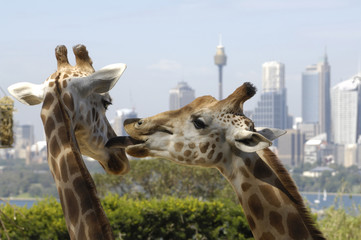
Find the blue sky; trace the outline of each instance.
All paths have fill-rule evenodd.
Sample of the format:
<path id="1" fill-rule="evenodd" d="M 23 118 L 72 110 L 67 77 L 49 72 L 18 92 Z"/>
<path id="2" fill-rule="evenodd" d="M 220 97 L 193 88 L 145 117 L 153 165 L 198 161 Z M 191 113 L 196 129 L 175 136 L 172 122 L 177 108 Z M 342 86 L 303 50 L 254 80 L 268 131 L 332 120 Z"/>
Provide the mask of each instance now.
<path id="1" fill-rule="evenodd" d="M 180 81 L 185 80 L 195 90 L 197 96 L 208 95 L 218 96 L 217 69 L 213 61 L 220 32 L 228 59 L 227 65 L 224 69 L 224 96 L 228 95 L 245 81 L 253 82 L 259 89 L 258 94 L 245 105 L 245 109 L 254 109 L 261 93 L 262 63 L 273 60 L 280 61 L 285 64 L 289 111 L 293 116 L 301 116 L 301 74 L 307 65 L 316 63 L 322 59 L 326 46 L 331 70 L 332 87 L 338 82 L 347 79 L 358 72 L 361 55 L 361 2 L 354 0 L 307 0 L 301 1 L 279 0 L 266 0 L 226 1 L 222 0 L 178 1 L 61 1 L 34 1 L 7 1 L 1 3 L 0 16 L 0 70 L 1 88 L 5 90 L 11 84 L 22 81 L 41 83 L 57 69 L 54 50 L 57 45 L 63 44 L 69 48 L 79 43 L 86 44 L 96 70 L 111 63 L 123 62 L 128 65 L 127 70 L 111 92 L 115 103 L 108 110 L 109 119 L 114 117 L 117 109 L 135 107 L 140 117 L 146 117 L 168 109 L 168 91 Z M 37 140 L 42 139 L 42 126 L 40 118 L 40 106 L 27 107 L 16 102 L 15 120 L 23 124 L 35 124 Z M 71 51 L 69 51 L 69 60 L 74 63 Z"/>

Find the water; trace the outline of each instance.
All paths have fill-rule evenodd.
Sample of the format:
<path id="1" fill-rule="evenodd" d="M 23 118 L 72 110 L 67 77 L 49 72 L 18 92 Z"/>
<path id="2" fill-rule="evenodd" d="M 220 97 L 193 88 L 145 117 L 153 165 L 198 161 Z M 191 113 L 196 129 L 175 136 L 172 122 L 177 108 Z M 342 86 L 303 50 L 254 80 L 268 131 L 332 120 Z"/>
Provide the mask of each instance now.
<path id="1" fill-rule="evenodd" d="M 341 196 L 337 194 L 333 193 L 327 193 L 326 198 L 324 193 L 301 193 L 302 197 L 306 200 L 306 204 L 315 211 L 319 211 L 330 207 L 335 205 L 335 199 L 338 197 L 337 208 L 342 207 L 346 209 L 350 209 L 354 205 L 361 205 L 361 195 L 359 194 L 355 195 L 351 195 L 345 194 Z M 39 200 L 35 199 L 12 199 L 8 200 L 4 199 L 6 201 L 0 200 L 0 204 L 5 204 L 3 203 L 8 202 L 13 205 L 20 207 L 27 206 L 27 208 L 30 208 Z"/>
<path id="2" fill-rule="evenodd" d="M 8 199 L 1 198 L 0 203 L 1 205 L 5 205 L 6 203 L 10 203 L 12 205 L 19 206 L 17 207 L 22 207 L 27 206 L 27 208 L 30 208 L 39 200 L 35 199 L 12 199 L 8 200 Z"/>
<path id="3" fill-rule="evenodd" d="M 354 195 L 346 194 L 340 195 L 333 193 L 324 193 L 320 192 L 322 193 L 301 193 L 302 197 L 306 200 L 306 204 L 314 211 L 318 211 L 334 206 L 337 208 L 344 208 L 347 210 L 351 210 L 351 208 L 355 205 L 360 205 L 361 207 L 361 195 L 359 194 Z M 337 199 L 337 202 L 334 201 Z"/>

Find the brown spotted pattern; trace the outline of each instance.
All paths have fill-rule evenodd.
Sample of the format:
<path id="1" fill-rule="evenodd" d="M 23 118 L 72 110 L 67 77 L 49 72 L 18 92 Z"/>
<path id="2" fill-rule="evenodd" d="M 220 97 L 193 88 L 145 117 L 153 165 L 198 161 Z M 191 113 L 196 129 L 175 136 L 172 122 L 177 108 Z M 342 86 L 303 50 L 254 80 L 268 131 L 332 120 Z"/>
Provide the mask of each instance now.
<path id="1" fill-rule="evenodd" d="M 233 184 L 234 188 L 239 195 L 238 197 L 240 202 L 244 208 L 249 225 L 256 239 L 313 239 L 310 234 L 307 228 L 303 218 L 300 214 L 296 204 L 288 196 L 290 194 L 280 182 L 279 178 L 273 172 L 267 164 L 260 158 L 258 156 L 253 160 L 247 156 L 243 161 L 237 158 L 237 162 L 241 164 L 238 171 L 233 171 L 228 174 L 223 171 L 229 181 Z M 324 239 L 321 237 L 317 236 L 316 239 Z"/>
<path id="2" fill-rule="evenodd" d="M 308 213 L 303 207 L 303 201 L 298 196 L 297 189 L 286 170 L 280 166 L 279 160 L 271 154 L 268 148 L 261 150 L 253 145 L 257 141 L 252 139 L 256 132 L 254 123 L 243 114 L 243 102 L 253 96 L 255 89 L 249 88 L 249 84 L 244 84 L 224 100 L 218 101 L 208 96 L 198 98 L 188 105 L 178 110 L 161 113 L 143 120 L 141 126 L 135 127 L 133 123 L 140 121 L 130 121 L 124 126 L 128 133 L 133 138 L 145 141 L 145 143 L 127 147 L 127 153 L 134 156 L 154 156 L 167 158 L 178 163 L 189 165 L 193 165 L 217 168 L 227 179 L 232 185 L 242 206 L 249 225 L 255 239 L 269 240 L 284 239 L 324 239 L 319 231 L 313 226 L 313 222 Z M 152 138 L 154 131 L 166 128 L 169 133 L 156 135 L 157 137 Z M 154 145 L 154 150 L 152 142 L 166 142 L 162 148 L 159 143 Z M 248 139 L 254 140 L 247 146 L 241 145 L 249 143 Z"/>
<path id="3" fill-rule="evenodd" d="M 220 122 L 224 124 L 230 124 L 235 127 L 240 128 L 242 128 L 246 130 L 253 130 L 254 126 L 252 121 L 251 121 L 246 117 L 242 115 L 239 115 L 225 112 L 224 110 L 223 112 L 222 112 L 216 116 L 216 119 Z"/>
<path id="4" fill-rule="evenodd" d="M 62 203 L 63 209 L 70 235 L 75 239 L 83 238 L 85 236 L 77 232 L 78 232 L 77 226 L 80 224 L 83 226 L 88 226 L 89 224 L 86 219 L 82 217 L 94 211 L 97 207 L 89 200 L 94 197 L 87 189 L 89 188 L 89 184 L 85 182 L 81 176 L 81 170 L 76 159 L 79 159 L 79 154 L 74 155 L 69 138 L 70 134 L 64 122 L 62 114 L 58 112 L 58 113 L 49 115 L 48 112 L 55 111 L 62 111 L 57 102 L 56 104 L 55 98 L 50 97 L 46 97 L 46 99 L 50 99 L 49 102 L 45 101 L 44 104 L 47 108 L 42 110 L 42 114 L 45 123 L 44 126 L 47 138 L 48 146 L 49 166 L 57 185 L 60 198 Z M 96 223 L 90 228 L 83 229 L 85 235 L 90 236 L 88 231 L 96 229 L 96 231 L 101 232 L 100 224 Z"/>
<path id="5" fill-rule="evenodd" d="M 46 80 L 47 86 L 41 112 L 41 118 L 43 122 L 48 148 L 48 161 L 50 169 L 56 184 L 68 230 L 71 239 L 114 239 L 109 224 L 97 196 L 94 183 L 80 155 L 86 153 L 89 148 L 97 149 L 103 148 L 107 138 L 116 136 L 105 117 L 105 110 L 101 100 L 106 97 L 108 102 L 109 96 L 105 94 L 92 95 L 85 101 L 77 94 L 72 94 L 71 84 L 72 78 L 87 76 L 94 72 L 91 61 L 84 46 L 74 48 L 77 63 L 74 67 L 69 65 L 66 55 L 67 51 L 63 45 L 56 48 L 56 54 L 58 62 L 58 70 Z M 124 152 L 116 151 L 109 153 L 107 162 L 101 163 L 109 172 L 117 173 L 124 172 L 128 169 L 119 159 L 126 159 Z"/>
<path id="6" fill-rule="evenodd" d="M 219 147 L 217 143 L 220 137 L 218 133 L 214 133 L 216 134 L 211 134 L 211 138 L 207 141 L 198 143 L 190 142 L 185 143 L 181 142 L 175 142 L 173 146 L 174 150 L 171 154 L 173 158 L 177 159 L 177 161 L 182 162 L 189 164 L 194 164 L 201 165 L 205 166 L 216 165 L 222 161 L 226 162 L 227 161 L 225 157 L 221 147 Z"/>

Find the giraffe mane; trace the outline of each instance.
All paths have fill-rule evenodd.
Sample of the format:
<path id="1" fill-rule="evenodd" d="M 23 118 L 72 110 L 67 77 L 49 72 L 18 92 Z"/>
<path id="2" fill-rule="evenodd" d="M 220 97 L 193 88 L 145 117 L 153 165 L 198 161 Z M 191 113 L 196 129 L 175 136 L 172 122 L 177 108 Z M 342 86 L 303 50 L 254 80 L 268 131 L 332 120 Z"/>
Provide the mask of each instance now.
<path id="1" fill-rule="evenodd" d="M 309 210 L 307 209 L 294 181 L 290 176 L 288 172 L 278 158 L 270 149 L 267 148 L 263 150 L 265 154 L 264 155 L 266 163 L 268 164 L 281 182 L 287 193 L 296 207 L 307 228 L 314 239 L 325 240 L 325 239 L 321 231 L 317 228 L 315 223 L 311 217 Z"/>

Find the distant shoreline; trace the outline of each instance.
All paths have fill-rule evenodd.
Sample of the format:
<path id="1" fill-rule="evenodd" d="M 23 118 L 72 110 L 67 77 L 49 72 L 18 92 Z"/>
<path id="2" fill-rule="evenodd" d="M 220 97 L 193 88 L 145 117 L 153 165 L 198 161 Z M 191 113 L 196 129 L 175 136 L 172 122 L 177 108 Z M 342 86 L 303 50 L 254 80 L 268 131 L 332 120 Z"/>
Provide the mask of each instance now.
<path id="1" fill-rule="evenodd" d="M 47 197 L 27 197 L 29 198 L 23 197 L 0 197 L 0 201 L 4 200 L 6 201 L 13 200 L 17 200 L 28 201 L 26 200 L 33 201 L 40 201 L 45 199 Z M 327 192 L 327 195 L 332 195 L 349 196 L 354 196 L 361 197 L 361 193 L 341 193 Z M 321 192 L 300 192 L 301 196 L 303 194 L 318 194 Z M 54 196 L 49 196 L 52 197 Z M 321 193 L 323 193 L 322 191 Z"/>
<path id="2" fill-rule="evenodd" d="M 46 198 L 32 198 L 28 197 L 30 198 L 16 197 L 0 197 L 0 201 L 10 201 L 14 200 L 27 201 L 40 201 Z"/>
<path id="3" fill-rule="evenodd" d="M 361 193 L 337 193 L 327 192 L 327 195 L 334 195 L 349 196 L 354 196 L 361 197 Z M 302 194 L 317 194 L 320 192 L 299 192 Z"/>

